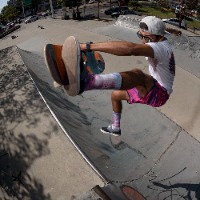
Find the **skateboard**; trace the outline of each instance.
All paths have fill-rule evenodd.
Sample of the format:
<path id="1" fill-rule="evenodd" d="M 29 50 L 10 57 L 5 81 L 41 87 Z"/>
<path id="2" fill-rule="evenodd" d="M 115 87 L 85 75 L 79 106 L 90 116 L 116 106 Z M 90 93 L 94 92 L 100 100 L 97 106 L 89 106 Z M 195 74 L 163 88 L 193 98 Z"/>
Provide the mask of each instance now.
<path id="1" fill-rule="evenodd" d="M 70 36 L 66 38 L 66 39 L 63 45 L 50 44 L 46 44 L 44 48 L 44 56 L 47 67 L 53 79 L 58 85 L 63 86 L 69 96 L 75 96 L 82 93 L 84 89 L 84 80 L 88 73 L 93 74 L 99 74 L 103 72 L 105 68 L 105 63 L 103 58 L 100 53 L 94 51 L 90 51 L 82 52 L 80 49 L 80 44 L 78 40 L 74 36 Z"/>

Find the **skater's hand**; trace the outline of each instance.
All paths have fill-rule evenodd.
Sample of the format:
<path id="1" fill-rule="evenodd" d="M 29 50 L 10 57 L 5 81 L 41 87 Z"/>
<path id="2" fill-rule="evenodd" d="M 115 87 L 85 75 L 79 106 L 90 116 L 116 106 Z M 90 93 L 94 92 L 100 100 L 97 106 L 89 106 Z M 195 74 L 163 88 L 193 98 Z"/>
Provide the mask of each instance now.
<path id="1" fill-rule="evenodd" d="M 86 51 L 87 49 L 86 48 L 86 44 L 84 43 L 80 43 L 80 47 L 81 51 Z"/>

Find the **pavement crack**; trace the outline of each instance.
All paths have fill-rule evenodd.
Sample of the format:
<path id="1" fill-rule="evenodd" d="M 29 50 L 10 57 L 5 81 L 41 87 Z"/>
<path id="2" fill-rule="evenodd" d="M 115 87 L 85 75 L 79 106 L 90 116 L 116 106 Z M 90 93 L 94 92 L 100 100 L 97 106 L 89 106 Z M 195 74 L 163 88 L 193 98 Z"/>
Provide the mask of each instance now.
<path id="1" fill-rule="evenodd" d="M 166 149 L 160 156 L 156 162 L 155 162 L 154 166 L 158 164 L 162 158 L 173 145 L 178 138 L 180 134 L 183 129 L 181 127 L 173 141 L 171 143 Z"/>
<path id="2" fill-rule="evenodd" d="M 143 178 L 143 177 L 147 176 L 152 173 L 153 170 L 158 163 L 159 165 L 159 163 L 164 155 L 168 152 L 168 151 L 173 145 L 177 140 L 180 134 L 183 129 L 181 127 L 177 134 L 173 141 L 172 141 L 166 149 L 160 156 L 156 162 L 154 164 L 152 168 L 142 175 L 141 174 L 138 178 L 134 179 L 121 181 L 122 180 L 117 180 L 109 181 L 108 184 L 112 184 L 114 183 L 119 184 L 123 184 L 132 183 L 138 180 Z"/>
<path id="3" fill-rule="evenodd" d="M 173 145 L 177 140 L 179 136 L 183 129 L 181 127 L 177 134 L 173 141 L 172 141 L 166 149 L 160 156 L 156 162 L 155 162 L 153 167 L 146 173 L 142 176 L 140 177 L 142 178 L 149 175 L 150 174 L 151 174 L 156 165 L 158 165 L 161 160 L 163 157 Z"/>

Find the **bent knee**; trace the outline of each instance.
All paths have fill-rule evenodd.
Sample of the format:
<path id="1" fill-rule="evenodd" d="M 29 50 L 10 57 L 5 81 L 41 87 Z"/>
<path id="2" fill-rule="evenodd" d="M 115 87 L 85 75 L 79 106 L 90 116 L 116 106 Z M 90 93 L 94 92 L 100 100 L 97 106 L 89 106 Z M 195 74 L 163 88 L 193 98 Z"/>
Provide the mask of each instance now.
<path id="1" fill-rule="evenodd" d="M 119 90 L 114 90 L 112 93 L 111 97 L 113 98 L 111 99 L 118 99 L 119 97 L 120 95 L 121 97 L 121 91 Z"/>
<path id="2" fill-rule="evenodd" d="M 144 76 L 144 72 L 140 69 L 139 68 L 135 68 L 130 71 L 133 72 L 139 76 L 140 74 L 140 76 Z"/>
<path id="3" fill-rule="evenodd" d="M 128 100 L 129 98 L 129 96 L 126 90 L 114 90 L 112 93 L 111 98 L 114 100 Z"/>

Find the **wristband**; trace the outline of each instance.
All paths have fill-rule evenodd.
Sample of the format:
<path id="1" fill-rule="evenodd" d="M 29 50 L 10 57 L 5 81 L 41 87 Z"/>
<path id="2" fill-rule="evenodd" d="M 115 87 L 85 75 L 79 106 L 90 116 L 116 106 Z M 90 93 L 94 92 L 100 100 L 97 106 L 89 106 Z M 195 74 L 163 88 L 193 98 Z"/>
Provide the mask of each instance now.
<path id="1" fill-rule="evenodd" d="M 91 51 L 91 47 L 89 46 L 94 42 L 86 42 L 86 49 L 87 51 Z"/>

